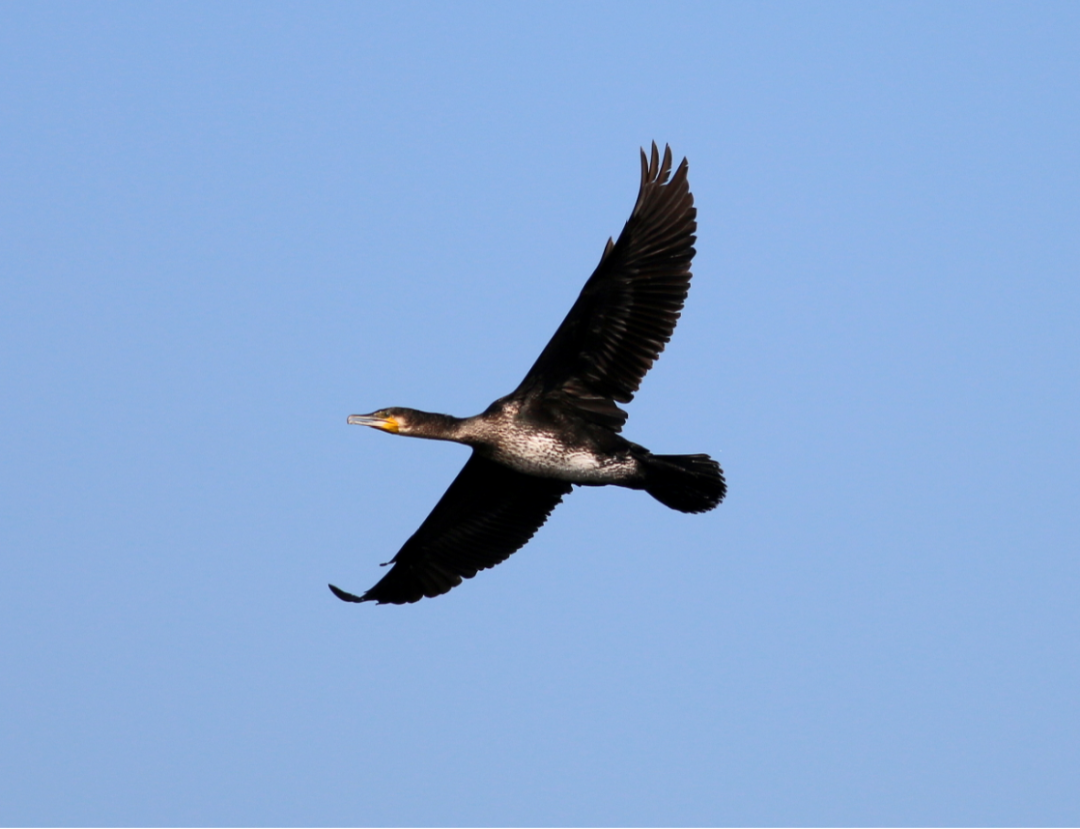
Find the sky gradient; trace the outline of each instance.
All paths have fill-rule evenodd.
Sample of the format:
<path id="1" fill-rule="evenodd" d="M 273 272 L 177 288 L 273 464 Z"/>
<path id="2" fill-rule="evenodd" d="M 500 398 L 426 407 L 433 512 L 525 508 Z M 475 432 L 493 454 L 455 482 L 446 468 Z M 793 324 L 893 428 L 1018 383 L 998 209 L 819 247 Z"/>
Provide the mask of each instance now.
<path id="1" fill-rule="evenodd" d="M 447 824 L 1076 825 L 1080 820 L 1080 12 L 1078 4 L 557 4 L 49 4 L 0 8 L 0 602 L 0 822 L 7 824 Z M 625 435 L 659 453 L 708 452 L 724 464 L 730 496 L 709 515 L 678 515 L 637 491 L 577 490 L 524 550 L 446 595 L 401 608 L 341 604 L 325 583 L 362 592 L 426 515 L 469 454 L 459 445 L 403 440 L 346 425 L 345 416 L 395 404 L 468 416 L 514 388 L 562 319 L 637 195 L 639 148 L 654 140 L 688 159 L 699 224 L 693 286 L 679 328 L 632 403 Z"/>

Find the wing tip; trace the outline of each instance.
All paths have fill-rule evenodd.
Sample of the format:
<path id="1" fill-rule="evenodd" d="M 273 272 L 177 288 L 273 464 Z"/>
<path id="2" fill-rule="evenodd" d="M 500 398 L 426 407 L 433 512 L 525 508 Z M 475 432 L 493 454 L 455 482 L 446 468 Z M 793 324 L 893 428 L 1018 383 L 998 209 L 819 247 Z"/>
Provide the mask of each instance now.
<path id="1" fill-rule="evenodd" d="M 332 584 L 327 584 L 332 593 L 339 599 L 346 602 L 355 603 L 359 603 L 372 600 L 370 599 L 372 598 L 356 596 L 343 590 Z"/>
<path id="2" fill-rule="evenodd" d="M 686 195 L 691 198 L 686 181 L 688 173 L 688 159 L 684 156 L 675 170 L 674 176 L 671 175 L 673 155 L 669 144 L 665 144 L 662 160 L 657 144 L 653 140 L 648 157 L 643 147 L 640 149 L 641 167 L 641 177 L 638 198 L 634 213 L 636 213 L 646 198 L 646 193 L 654 188 L 673 187 L 672 192 L 686 189 Z"/>

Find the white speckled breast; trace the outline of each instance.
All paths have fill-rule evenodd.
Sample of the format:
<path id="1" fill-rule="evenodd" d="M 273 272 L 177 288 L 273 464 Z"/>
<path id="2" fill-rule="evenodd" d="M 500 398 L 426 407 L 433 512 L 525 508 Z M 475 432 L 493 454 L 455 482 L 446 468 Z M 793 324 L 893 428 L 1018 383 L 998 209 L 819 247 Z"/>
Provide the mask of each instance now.
<path id="1" fill-rule="evenodd" d="M 542 432 L 519 432 L 513 436 L 510 446 L 503 445 L 492 448 L 491 455 L 493 459 L 524 473 L 584 484 L 615 483 L 633 478 L 637 471 L 637 463 L 627 452 L 605 457 L 598 456 L 584 447 L 567 446 L 554 434 Z"/>

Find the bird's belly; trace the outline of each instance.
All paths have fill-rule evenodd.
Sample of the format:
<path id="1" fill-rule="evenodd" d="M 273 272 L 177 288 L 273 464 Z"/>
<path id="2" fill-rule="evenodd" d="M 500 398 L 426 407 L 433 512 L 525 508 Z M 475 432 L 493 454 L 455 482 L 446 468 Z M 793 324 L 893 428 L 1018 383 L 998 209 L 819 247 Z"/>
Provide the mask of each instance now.
<path id="1" fill-rule="evenodd" d="M 626 452 L 605 455 L 591 451 L 586 447 L 567 445 L 553 436 L 542 433 L 537 433 L 516 439 L 512 446 L 498 446 L 491 454 L 492 459 L 523 473 L 582 484 L 622 483 L 632 480 L 638 472 L 637 462 Z"/>

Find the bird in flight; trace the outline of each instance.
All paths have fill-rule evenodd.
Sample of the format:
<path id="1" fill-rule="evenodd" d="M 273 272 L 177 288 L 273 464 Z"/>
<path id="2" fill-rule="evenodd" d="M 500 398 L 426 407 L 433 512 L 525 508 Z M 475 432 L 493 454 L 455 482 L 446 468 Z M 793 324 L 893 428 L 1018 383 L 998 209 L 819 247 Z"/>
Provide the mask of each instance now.
<path id="1" fill-rule="evenodd" d="M 614 485 L 643 490 L 671 509 L 694 514 L 711 510 L 723 500 L 727 489 L 720 465 L 706 454 L 657 455 L 619 435 L 628 415 L 617 404 L 630 402 L 642 379 L 669 340 L 688 294 L 696 230 L 696 211 L 688 184 L 685 158 L 671 176 L 672 156 L 667 146 L 661 159 L 654 141 L 649 158 L 641 151 L 641 181 L 637 202 L 617 242 L 607 241 L 601 260 L 562 323 L 518 387 L 476 416 L 462 418 L 398 407 L 348 417 L 348 423 L 369 426 L 392 434 L 463 443 L 472 447 L 473 454 L 427 518 L 388 564 L 394 565 L 379 582 L 359 597 L 330 584 L 331 591 L 342 601 L 403 604 L 441 595 L 482 570 L 495 566 L 526 544 L 573 486 Z"/>

